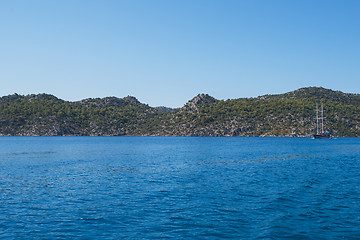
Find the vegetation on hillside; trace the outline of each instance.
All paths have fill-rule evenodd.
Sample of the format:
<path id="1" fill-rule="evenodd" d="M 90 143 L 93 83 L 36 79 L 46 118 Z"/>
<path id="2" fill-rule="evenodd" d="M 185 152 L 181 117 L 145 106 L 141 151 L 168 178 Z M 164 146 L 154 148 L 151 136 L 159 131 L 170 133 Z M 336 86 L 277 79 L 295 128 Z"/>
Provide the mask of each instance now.
<path id="1" fill-rule="evenodd" d="M 153 108 L 140 102 L 134 97 L 117 98 L 113 97 L 90 99 L 74 102 L 68 102 L 47 94 L 21 96 L 16 94 L 0 98 L 0 135 L 34 135 L 57 136 L 71 135 L 94 136 L 149 135 L 180 136 L 309 136 L 316 103 L 324 104 L 325 129 L 330 131 L 334 136 L 360 136 L 360 94 L 349 94 L 322 88 L 310 87 L 279 95 L 266 95 L 255 98 L 247 98 L 228 100 L 217 100 L 208 95 L 200 94 L 178 109 L 171 109 L 163 107 Z"/>

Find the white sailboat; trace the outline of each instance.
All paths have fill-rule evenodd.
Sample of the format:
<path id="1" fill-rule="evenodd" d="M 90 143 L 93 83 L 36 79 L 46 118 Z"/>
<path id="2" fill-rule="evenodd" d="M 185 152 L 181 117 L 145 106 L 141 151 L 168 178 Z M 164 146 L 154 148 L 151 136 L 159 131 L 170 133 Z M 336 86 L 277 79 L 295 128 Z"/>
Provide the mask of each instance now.
<path id="1" fill-rule="evenodd" d="M 323 108 L 323 104 L 321 104 L 321 106 L 320 117 L 319 114 L 318 104 L 316 104 L 316 108 L 310 132 L 312 133 L 313 127 L 316 118 L 316 133 L 312 134 L 312 138 L 315 139 L 330 139 L 332 138 L 331 134 L 327 131 L 324 131 L 324 121 Z M 321 130 L 320 128 L 321 125 Z"/>

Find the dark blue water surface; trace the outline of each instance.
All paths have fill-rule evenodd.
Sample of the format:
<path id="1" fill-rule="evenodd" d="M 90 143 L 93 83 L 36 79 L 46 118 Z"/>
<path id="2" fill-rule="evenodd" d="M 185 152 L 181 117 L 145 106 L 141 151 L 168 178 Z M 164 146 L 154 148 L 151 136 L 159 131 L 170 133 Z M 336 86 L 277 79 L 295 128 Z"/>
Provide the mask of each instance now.
<path id="1" fill-rule="evenodd" d="M 360 139 L 352 138 L 325 140 L 315 140 L 303 138 L 220 138 L 154 137 L 0 137 L 0 239 L 210 239 L 360 239 Z"/>

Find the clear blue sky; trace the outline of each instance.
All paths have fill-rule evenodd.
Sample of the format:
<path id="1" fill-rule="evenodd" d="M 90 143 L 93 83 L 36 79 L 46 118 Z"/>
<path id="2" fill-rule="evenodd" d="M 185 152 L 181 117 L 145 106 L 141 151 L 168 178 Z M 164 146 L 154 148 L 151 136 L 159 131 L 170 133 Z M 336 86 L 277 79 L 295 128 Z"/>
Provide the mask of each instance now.
<path id="1" fill-rule="evenodd" d="M 249 0 L 245 1 L 239 0 L 125 0 L 104 1 L 80 0 L 22 0 L 0 0 L 0 95 L 42 93 L 49 93 L 65 100 L 74 101 L 86 98 L 111 96 L 122 97 L 131 95 L 152 106 L 180 107 L 199 93 L 207 93 L 218 99 L 228 99 L 244 97 L 254 97 L 269 93 L 281 93 L 309 86 L 320 86 L 346 92 L 360 93 L 360 0 Z"/>

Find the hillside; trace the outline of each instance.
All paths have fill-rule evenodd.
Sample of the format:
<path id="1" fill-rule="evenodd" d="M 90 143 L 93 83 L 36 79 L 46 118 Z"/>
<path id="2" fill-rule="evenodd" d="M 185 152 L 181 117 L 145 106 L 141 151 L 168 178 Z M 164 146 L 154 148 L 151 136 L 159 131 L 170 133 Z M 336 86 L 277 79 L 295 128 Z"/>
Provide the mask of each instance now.
<path id="1" fill-rule="evenodd" d="M 59 99 L 54 96 L 45 94 L 24 96 L 16 95 L 5 96 L 0 99 L 0 135 L 44 135 L 48 136 L 67 135 L 89 135 L 93 136 L 102 135 L 109 135 L 113 136 L 133 134 L 134 129 L 145 124 L 151 125 L 151 120 L 147 120 L 147 116 L 153 115 L 159 112 L 159 111 L 139 102 L 136 98 L 132 97 L 118 98 L 112 97 L 93 99 L 87 99 L 77 102 L 67 102 Z"/>
<path id="2" fill-rule="evenodd" d="M 360 95 L 345 93 L 328 89 L 315 87 L 309 87 L 282 94 L 261 96 L 256 98 L 246 98 L 227 100 L 218 100 L 206 94 L 198 94 L 180 109 L 171 109 L 164 107 L 153 108 L 140 102 L 134 97 L 129 96 L 124 98 L 109 97 L 103 98 L 87 99 L 76 102 L 68 102 L 47 94 L 30 95 L 24 96 L 15 94 L 0 98 L 0 135 L 27 135 L 64 136 L 68 135 L 95 136 L 150 135 L 161 136 L 310 136 L 309 132 L 316 103 L 324 103 L 325 129 L 331 131 L 334 136 L 360 136 Z"/>
<path id="3" fill-rule="evenodd" d="M 297 90 L 282 94 L 272 95 L 266 95 L 258 97 L 260 99 L 311 99 L 317 101 L 325 100 L 347 104 L 356 105 L 360 105 L 360 94 L 344 93 L 340 91 L 335 91 L 328 89 L 320 87 L 309 87 L 305 88 L 301 88 Z"/>

